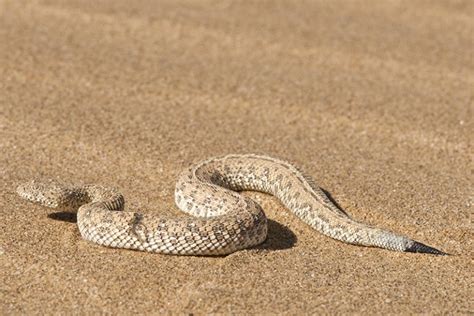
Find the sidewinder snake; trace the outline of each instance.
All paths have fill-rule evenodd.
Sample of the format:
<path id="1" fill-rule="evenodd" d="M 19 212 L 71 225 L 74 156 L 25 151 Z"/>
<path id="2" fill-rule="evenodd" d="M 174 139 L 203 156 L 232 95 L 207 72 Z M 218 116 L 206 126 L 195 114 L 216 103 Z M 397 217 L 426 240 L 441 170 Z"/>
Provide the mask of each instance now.
<path id="1" fill-rule="evenodd" d="M 77 211 L 77 222 L 80 233 L 84 239 L 109 247 L 124 248 L 160 253 L 182 255 L 223 255 L 260 244 L 267 239 L 267 219 L 260 205 L 250 198 L 237 193 L 244 190 L 254 190 L 274 195 L 299 218 L 316 230 L 329 237 L 351 244 L 378 247 L 400 252 L 416 252 L 442 255 L 446 253 L 401 235 L 365 224 L 355 220 L 338 208 L 310 178 L 289 162 L 266 156 L 248 154 L 246 155 L 230 155 L 209 159 L 194 165 L 182 173 L 177 182 L 175 192 L 175 201 L 180 210 L 193 216 L 179 217 L 163 217 L 124 210 L 124 198 L 118 190 L 100 185 L 73 185 L 54 180 L 34 180 L 21 185 L 17 189 L 17 194 L 28 200 L 49 207 L 61 210 Z"/>

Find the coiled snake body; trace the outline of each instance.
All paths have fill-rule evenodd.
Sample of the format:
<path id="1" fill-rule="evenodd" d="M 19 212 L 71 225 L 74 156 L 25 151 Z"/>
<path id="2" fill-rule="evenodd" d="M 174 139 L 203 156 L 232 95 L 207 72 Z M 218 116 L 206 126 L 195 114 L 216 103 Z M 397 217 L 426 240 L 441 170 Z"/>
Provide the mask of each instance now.
<path id="1" fill-rule="evenodd" d="M 155 215 L 124 211 L 124 198 L 116 189 L 95 185 L 76 186 L 52 180 L 34 180 L 19 186 L 17 191 L 20 196 L 30 201 L 56 209 L 77 211 L 77 221 L 80 232 L 84 239 L 109 247 L 124 248 L 160 253 L 184 255 L 224 255 L 262 243 L 267 238 L 267 219 L 259 204 L 253 200 L 238 193 L 243 190 L 256 190 L 274 195 L 290 210 L 303 221 L 325 235 L 350 244 L 379 247 L 396 251 L 417 252 L 436 254 L 444 254 L 443 252 L 398 234 L 364 224 L 353 219 L 333 204 L 315 183 L 292 164 L 275 158 L 250 154 L 248 155 L 230 155 L 209 159 L 199 163 L 184 171 L 178 180 L 175 191 L 175 201 L 180 210 L 194 216 L 180 217 L 159 217 Z"/>

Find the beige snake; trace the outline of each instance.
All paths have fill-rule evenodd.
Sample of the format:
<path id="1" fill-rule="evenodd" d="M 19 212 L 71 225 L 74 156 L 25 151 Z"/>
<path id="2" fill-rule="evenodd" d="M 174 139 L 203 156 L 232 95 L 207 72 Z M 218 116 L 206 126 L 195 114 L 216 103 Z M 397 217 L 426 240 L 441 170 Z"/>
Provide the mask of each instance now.
<path id="1" fill-rule="evenodd" d="M 184 255 L 224 255 L 262 243 L 267 238 L 267 219 L 259 204 L 235 191 L 250 190 L 265 192 L 275 196 L 298 217 L 313 228 L 330 237 L 351 244 L 379 247 L 396 251 L 416 252 L 439 254 L 445 253 L 403 236 L 358 222 L 334 205 L 315 183 L 291 163 L 270 157 L 249 154 L 247 155 L 230 155 L 210 159 L 196 164 L 182 173 L 177 183 L 175 191 L 175 201 L 179 209 L 194 216 L 180 217 L 159 217 L 152 215 L 124 211 L 124 198 L 117 190 L 97 185 L 74 186 L 53 180 L 31 181 L 19 186 L 17 192 L 23 198 L 55 209 L 77 211 L 77 221 L 80 232 L 84 239 L 109 247 L 124 248 L 160 253 Z"/>

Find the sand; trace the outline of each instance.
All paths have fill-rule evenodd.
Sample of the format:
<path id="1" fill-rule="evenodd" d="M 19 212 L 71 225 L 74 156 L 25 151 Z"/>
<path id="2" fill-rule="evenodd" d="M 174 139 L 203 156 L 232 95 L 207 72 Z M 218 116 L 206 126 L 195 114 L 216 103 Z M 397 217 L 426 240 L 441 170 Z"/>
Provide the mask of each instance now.
<path id="1" fill-rule="evenodd" d="M 378 314 L 424 313 L 473 314 L 472 152 L 469 147 L 474 130 L 472 123 L 474 68 L 472 56 L 473 46 L 474 9 L 472 1 L 329 1 L 301 2 L 279 1 L 81 1 L 11 1 L 0 1 L 0 217 L 0 314 L 136 313 L 155 314 L 196 313 L 306 314 L 317 313 L 361 313 Z M 166 214 L 178 214 L 173 201 L 174 182 L 183 167 L 216 154 L 258 152 L 288 159 L 303 167 L 354 218 L 407 235 L 452 254 L 447 257 L 400 253 L 348 245 L 322 236 L 294 217 L 273 198 L 262 194 L 246 193 L 258 200 L 271 220 L 268 242 L 259 247 L 218 258 L 169 256 L 106 248 L 81 240 L 73 215 L 26 203 L 14 193 L 18 182 L 42 176 L 118 186 L 126 196 L 129 209 Z"/>

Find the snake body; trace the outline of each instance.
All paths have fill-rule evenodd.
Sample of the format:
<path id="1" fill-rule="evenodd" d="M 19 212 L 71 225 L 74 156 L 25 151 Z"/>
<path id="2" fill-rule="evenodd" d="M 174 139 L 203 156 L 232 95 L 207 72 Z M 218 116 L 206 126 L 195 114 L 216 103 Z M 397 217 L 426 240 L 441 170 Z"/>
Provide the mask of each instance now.
<path id="1" fill-rule="evenodd" d="M 208 159 L 194 165 L 183 172 L 177 182 L 175 192 L 175 202 L 180 210 L 193 216 L 179 217 L 163 217 L 124 210 L 124 198 L 118 190 L 100 185 L 75 185 L 53 180 L 34 180 L 20 185 L 17 189 L 18 194 L 27 200 L 56 209 L 76 211 L 79 230 L 83 238 L 98 244 L 111 247 L 133 249 L 158 253 L 185 255 L 223 255 L 254 246 L 264 242 L 267 236 L 267 219 L 260 205 L 250 198 L 237 193 L 244 190 L 254 190 L 274 195 L 299 218 L 316 230 L 327 236 L 350 244 L 379 247 L 395 251 L 416 252 L 435 254 L 446 254 L 438 250 L 401 235 L 356 221 L 336 206 L 312 180 L 292 164 L 282 160 L 266 156 L 249 154 L 245 155 L 230 155 Z"/>

